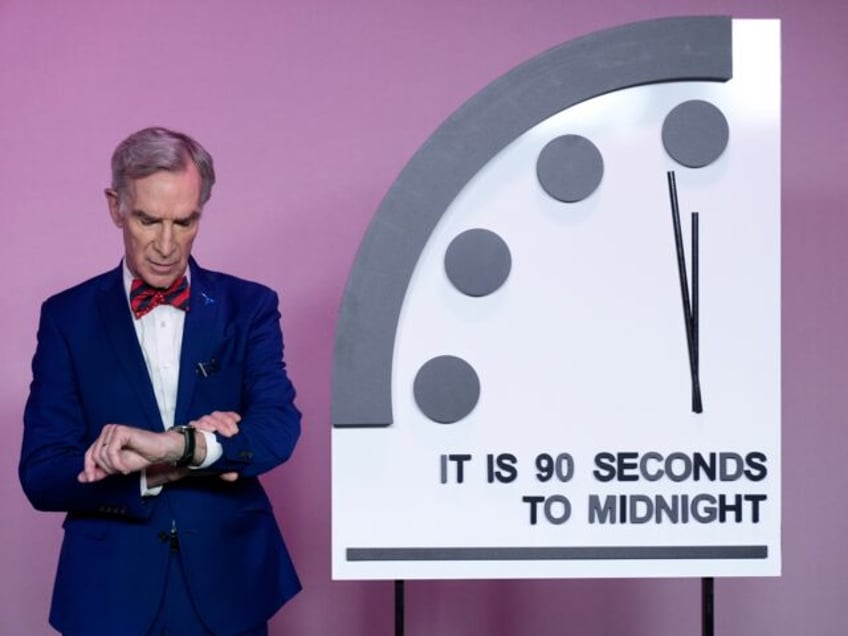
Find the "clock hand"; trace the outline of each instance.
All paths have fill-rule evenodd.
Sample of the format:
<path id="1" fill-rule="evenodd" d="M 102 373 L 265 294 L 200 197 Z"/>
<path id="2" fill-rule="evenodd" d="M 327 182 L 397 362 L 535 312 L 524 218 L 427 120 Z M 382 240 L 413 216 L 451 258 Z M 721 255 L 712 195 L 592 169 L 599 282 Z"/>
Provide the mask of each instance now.
<path id="1" fill-rule="evenodd" d="M 697 333 L 698 323 L 697 315 L 698 303 L 698 244 L 697 213 L 693 213 L 692 234 L 693 268 L 693 295 L 690 300 L 689 287 L 687 277 L 675 175 L 674 171 L 668 171 L 667 174 L 675 242 L 677 261 L 686 334 L 692 390 L 692 410 L 696 413 L 703 412 L 698 367 L 698 337 Z"/>
<path id="2" fill-rule="evenodd" d="M 690 369 L 692 376 L 692 411 L 699 414 L 703 411 L 699 375 L 699 212 L 692 212 L 691 217 L 692 234 L 691 238 L 692 254 L 692 302 L 690 319 L 692 339 L 692 347 Z"/>

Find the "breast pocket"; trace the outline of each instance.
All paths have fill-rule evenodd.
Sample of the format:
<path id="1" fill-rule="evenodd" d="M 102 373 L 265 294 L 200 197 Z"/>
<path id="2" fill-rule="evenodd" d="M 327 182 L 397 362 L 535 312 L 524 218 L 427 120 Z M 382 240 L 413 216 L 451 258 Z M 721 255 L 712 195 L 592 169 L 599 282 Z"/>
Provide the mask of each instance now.
<path id="1" fill-rule="evenodd" d="M 195 393 L 194 397 L 196 406 L 205 414 L 214 410 L 240 412 L 243 407 L 243 370 L 239 367 L 231 366 L 217 369 L 212 373 L 199 377 L 195 385 Z"/>

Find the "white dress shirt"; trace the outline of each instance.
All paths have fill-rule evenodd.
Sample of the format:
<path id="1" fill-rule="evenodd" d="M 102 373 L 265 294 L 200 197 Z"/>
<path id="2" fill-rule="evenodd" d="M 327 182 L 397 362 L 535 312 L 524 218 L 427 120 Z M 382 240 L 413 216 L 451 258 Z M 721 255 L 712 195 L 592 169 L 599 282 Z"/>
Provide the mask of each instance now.
<path id="1" fill-rule="evenodd" d="M 174 422 L 180 367 L 180 357 L 185 317 L 186 312 L 169 305 L 161 304 L 140 318 L 133 318 L 133 323 L 152 385 L 164 430 L 168 430 L 174 426 Z M 206 443 L 206 456 L 202 464 L 190 468 L 199 469 L 208 467 L 222 456 L 224 450 L 212 432 L 200 431 L 204 435 Z M 143 496 L 156 495 L 161 492 L 162 486 L 147 488 L 146 473 L 141 471 L 141 490 Z M 128 305 L 133 277 L 124 261 L 123 266 L 123 279 Z M 185 276 L 190 277 L 188 269 Z"/>

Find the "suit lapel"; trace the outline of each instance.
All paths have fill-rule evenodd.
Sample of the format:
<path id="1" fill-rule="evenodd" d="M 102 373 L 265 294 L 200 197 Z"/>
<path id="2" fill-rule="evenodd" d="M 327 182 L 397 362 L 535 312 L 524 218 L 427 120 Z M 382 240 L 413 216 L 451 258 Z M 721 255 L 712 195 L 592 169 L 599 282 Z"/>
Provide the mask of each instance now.
<path id="1" fill-rule="evenodd" d="M 101 289 L 101 298 L 99 308 L 104 330 L 111 344 L 112 350 L 120 361 L 129 383 L 135 391 L 145 416 L 145 422 L 133 423 L 153 430 L 161 430 L 162 423 L 149 375 L 133 324 L 123 283 L 123 271 L 121 265 L 107 276 Z"/>
<path id="2" fill-rule="evenodd" d="M 190 307 L 185 319 L 180 360 L 179 384 L 175 414 L 175 424 L 188 424 L 188 411 L 199 373 L 202 373 L 200 366 L 209 364 L 214 351 L 213 347 L 218 340 L 215 335 L 218 330 L 217 325 L 220 314 L 220 301 L 217 287 L 208 272 L 198 267 L 194 259 L 190 259 L 191 279 L 191 290 Z"/>

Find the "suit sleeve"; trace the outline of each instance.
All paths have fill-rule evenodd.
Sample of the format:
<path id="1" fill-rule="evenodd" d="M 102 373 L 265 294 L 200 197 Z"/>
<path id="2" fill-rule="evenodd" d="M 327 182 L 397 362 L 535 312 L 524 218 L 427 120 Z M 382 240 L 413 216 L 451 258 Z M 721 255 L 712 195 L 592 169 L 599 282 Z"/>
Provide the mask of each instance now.
<path id="1" fill-rule="evenodd" d="M 99 432 L 86 419 L 75 372 L 74 360 L 66 338 L 52 312 L 48 301 L 42 308 L 38 332 L 38 342 L 32 365 L 33 378 L 24 413 L 24 430 L 19 468 L 19 477 L 26 495 L 37 510 L 103 514 L 134 518 L 147 518 L 150 514 L 150 502 L 141 497 L 138 475 L 117 475 L 93 484 L 82 484 L 76 478 L 82 468 L 85 451 Z"/>
<path id="2" fill-rule="evenodd" d="M 224 455 L 213 465 L 216 471 L 235 471 L 244 477 L 254 477 L 270 470 L 285 461 L 291 456 L 301 431 L 301 414 L 294 404 L 295 390 L 287 374 L 283 354 L 284 348 L 277 294 L 265 288 L 248 322 L 245 343 L 240 431 L 230 439 L 217 434 Z"/>

